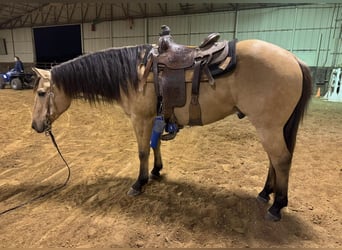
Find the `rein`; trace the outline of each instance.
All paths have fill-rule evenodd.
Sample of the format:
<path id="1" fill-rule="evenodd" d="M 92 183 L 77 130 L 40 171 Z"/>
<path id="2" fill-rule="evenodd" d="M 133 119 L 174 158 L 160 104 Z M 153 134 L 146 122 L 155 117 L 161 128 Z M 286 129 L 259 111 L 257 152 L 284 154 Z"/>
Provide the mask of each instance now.
<path id="1" fill-rule="evenodd" d="M 50 137 L 54 146 L 56 147 L 57 151 L 65 164 L 68 170 L 68 175 L 64 183 L 57 187 L 49 191 L 31 199 L 25 202 L 13 207 L 8 209 L 1 212 L 0 211 L 0 216 L 4 214 L 22 207 L 39 199 L 45 197 L 45 196 L 54 192 L 61 189 L 66 186 L 66 185 L 69 181 L 71 174 L 71 170 L 68 164 L 61 153 L 59 148 L 55 140 L 55 138 L 51 130 L 47 130 L 46 133 L 47 136 L 51 136 Z"/>
<path id="2" fill-rule="evenodd" d="M 46 136 L 50 136 L 52 142 L 61 158 L 65 164 L 68 170 L 68 174 L 66 179 L 63 184 L 60 185 L 55 188 L 29 200 L 25 202 L 1 212 L 0 211 L 0 216 L 4 214 L 22 207 L 37 200 L 65 187 L 69 181 L 71 174 L 71 170 L 67 162 L 61 153 L 61 152 L 57 144 L 54 136 L 51 130 L 51 110 L 50 106 L 54 95 L 52 91 L 50 89 L 49 96 L 48 100 L 49 99 L 47 116 L 46 123 L 47 127 L 45 131 Z"/>

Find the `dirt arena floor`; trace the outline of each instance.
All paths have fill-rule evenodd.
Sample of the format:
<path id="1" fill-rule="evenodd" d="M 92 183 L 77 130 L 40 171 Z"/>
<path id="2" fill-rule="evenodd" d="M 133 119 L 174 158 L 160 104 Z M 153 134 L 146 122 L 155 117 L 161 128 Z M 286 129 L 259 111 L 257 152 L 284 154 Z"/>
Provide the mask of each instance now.
<path id="1" fill-rule="evenodd" d="M 262 188 L 267 172 L 268 160 L 249 121 L 232 116 L 213 124 L 202 127 L 183 128 L 175 140 L 161 143 L 164 165 L 163 180 L 150 182 L 142 195 L 135 198 L 128 197 L 126 193 L 137 177 L 139 165 L 136 142 L 130 122 L 118 106 L 100 105 L 93 107 L 82 101 L 75 101 L 70 108 L 54 125 L 53 130 L 60 148 L 71 168 L 71 177 L 66 187 L 22 207 L 0 216 L 0 247 L 174 247 L 198 248 L 203 247 L 313 247 L 342 247 L 342 103 L 333 103 L 313 98 L 305 120 L 299 131 L 289 184 L 289 206 L 283 210 L 283 219 L 279 222 L 264 221 L 264 215 L 268 207 L 256 201 L 255 197 Z M 31 130 L 31 113 L 33 101 L 33 90 L 17 91 L 6 89 L 0 91 L 0 212 L 22 203 L 63 184 L 67 176 L 67 170 L 51 142 L 50 138 Z"/>

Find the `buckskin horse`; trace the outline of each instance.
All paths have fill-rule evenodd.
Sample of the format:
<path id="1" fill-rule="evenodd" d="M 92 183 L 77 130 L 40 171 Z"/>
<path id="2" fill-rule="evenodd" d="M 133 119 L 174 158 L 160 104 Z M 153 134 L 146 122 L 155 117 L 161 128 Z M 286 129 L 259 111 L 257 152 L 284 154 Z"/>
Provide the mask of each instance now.
<path id="1" fill-rule="evenodd" d="M 201 108 L 201 125 L 212 123 L 238 112 L 244 115 L 255 127 L 261 143 L 269 158 L 269 168 L 264 187 L 258 195 L 258 200 L 268 203 L 270 199 L 270 195 L 274 193 L 274 200 L 265 217 L 271 220 L 276 221 L 281 219 L 281 209 L 288 205 L 288 187 L 289 175 L 299 124 L 303 117 L 311 96 L 312 84 L 309 67 L 288 51 L 273 44 L 259 40 L 243 40 L 236 43 L 236 53 L 237 63 L 235 68 L 232 72 L 215 77 L 213 85 L 203 81 L 199 87 L 198 102 Z M 150 177 L 148 171 L 148 162 L 150 151 L 150 141 L 153 125 L 157 112 L 158 99 L 156 94 L 153 74 L 151 70 L 146 69 L 146 56 L 152 49 L 152 45 L 139 45 L 117 48 L 111 48 L 83 55 L 55 66 L 51 70 L 33 69 L 39 77 L 35 91 L 35 97 L 32 118 L 32 128 L 39 133 L 50 130 L 53 122 L 70 107 L 73 98 L 82 98 L 90 103 L 101 102 L 106 102 L 121 106 L 132 122 L 138 145 L 138 152 L 140 163 L 140 171 L 137 179 L 128 192 L 132 196 L 140 194 L 149 177 L 160 178 L 160 172 L 163 167 L 159 139 L 157 146 L 153 148 L 154 156 L 154 164 Z M 186 102 L 184 106 L 174 108 L 173 112 L 178 124 L 182 126 L 189 124 L 192 82 L 186 82 Z"/>

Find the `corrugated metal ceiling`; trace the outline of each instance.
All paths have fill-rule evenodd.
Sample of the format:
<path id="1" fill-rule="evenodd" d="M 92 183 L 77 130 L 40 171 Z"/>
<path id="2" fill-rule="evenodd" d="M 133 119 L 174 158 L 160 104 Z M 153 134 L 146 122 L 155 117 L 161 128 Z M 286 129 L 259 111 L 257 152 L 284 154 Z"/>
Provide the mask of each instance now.
<path id="1" fill-rule="evenodd" d="M 303 5 L 303 3 L 242 3 L 238 3 L 231 1 L 186 1 L 151 1 L 147 2 L 137 1 L 88 1 L 78 2 L 74 1 L 47 3 L 44 1 L 38 2 L 32 1 L 25 3 L 20 3 L 15 1 L 10 3 L 0 3 L 0 29 L 4 29 L 24 27 L 46 26 L 85 22 L 98 22 L 110 20 L 121 20 L 137 18 L 178 15 L 212 12 L 223 11 L 230 11 L 261 8 L 276 7 L 281 7 L 297 5 Z"/>

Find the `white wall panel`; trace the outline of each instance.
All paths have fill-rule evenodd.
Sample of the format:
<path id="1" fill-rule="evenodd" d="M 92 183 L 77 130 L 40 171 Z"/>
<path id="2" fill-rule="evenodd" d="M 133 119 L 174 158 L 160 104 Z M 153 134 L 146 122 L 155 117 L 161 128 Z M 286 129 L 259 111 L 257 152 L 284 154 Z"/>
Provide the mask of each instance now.
<path id="1" fill-rule="evenodd" d="M 15 55 L 19 57 L 24 63 L 27 62 L 33 62 L 33 46 L 31 28 L 17 28 L 19 29 L 7 30 L 0 30 L 0 38 L 5 38 L 6 42 L 7 51 L 8 55 L 0 55 L 0 62 L 12 62 Z M 13 41 L 12 38 L 12 34 L 13 36 Z"/>
<path id="2" fill-rule="evenodd" d="M 230 13 L 224 12 L 226 13 L 205 14 L 193 15 L 190 20 L 191 34 L 190 41 L 192 45 L 199 45 L 204 39 L 206 37 L 211 33 L 217 32 L 220 33 L 221 39 L 231 40 L 234 36 L 235 16 L 235 12 L 228 12 Z"/>
<path id="3" fill-rule="evenodd" d="M 125 37 L 121 38 L 117 38 L 113 39 L 113 47 L 119 47 L 132 46 L 139 45 L 144 43 L 143 38 L 139 37 L 128 37 L 124 38 Z"/>
<path id="4" fill-rule="evenodd" d="M 84 53 L 88 53 L 93 52 L 111 47 L 111 40 L 108 38 L 98 38 L 94 39 L 88 39 L 84 40 L 84 49 L 83 47 Z"/>
<path id="5" fill-rule="evenodd" d="M 290 47 L 290 43 L 291 39 L 289 39 L 294 25 L 295 15 L 295 11 L 287 9 L 276 9 L 272 8 L 270 9 L 262 9 L 243 11 L 239 12 L 239 16 L 237 28 L 238 39 L 249 39 L 253 38 L 265 40 L 276 44 L 280 46 Z"/>
<path id="6" fill-rule="evenodd" d="M 171 29 L 172 34 L 181 34 L 185 35 L 189 33 L 189 17 L 187 16 L 172 16 L 170 17 L 165 17 L 149 18 L 148 29 L 148 35 L 150 36 L 154 36 L 159 34 L 161 30 L 161 26 L 164 25 L 168 25 Z"/>
<path id="7" fill-rule="evenodd" d="M 145 39 L 145 20 L 143 19 L 136 19 L 134 20 L 114 21 L 113 20 L 112 25 L 113 47 L 117 47 L 130 46 L 143 44 Z"/>
<path id="8" fill-rule="evenodd" d="M 200 14 L 188 16 L 174 17 L 152 18 L 149 19 L 148 29 L 149 43 L 157 43 L 159 37 L 158 34 L 160 33 L 162 25 L 167 25 L 171 28 L 171 32 L 174 39 L 177 43 L 180 43 L 193 45 L 197 45 L 201 43 L 205 37 L 214 32 L 219 32 L 222 39 L 232 39 L 234 34 L 234 23 L 235 13 L 217 13 L 213 14 Z"/>
<path id="9" fill-rule="evenodd" d="M 136 19 L 132 21 L 124 20 L 126 21 L 114 21 L 112 24 L 112 31 L 113 37 L 119 37 L 117 38 L 124 37 L 144 37 L 144 19 Z"/>
<path id="10" fill-rule="evenodd" d="M 95 31 L 92 30 L 92 25 L 91 23 L 87 23 L 83 24 L 83 38 L 86 39 L 93 38 L 91 39 L 100 38 L 110 38 L 111 35 L 110 30 L 110 22 L 102 22 L 95 25 Z"/>
<path id="11" fill-rule="evenodd" d="M 33 50 L 33 45 L 32 40 L 33 42 L 32 36 L 32 32 L 31 28 L 19 28 L 17 29 L 13 29 L 13 33 L 14 45 L 15 50 L 14 52 L 16 56 L 20 57 L 20 59 L 24 62 L 32 62 L 34 61 Z"/>
<path id="12" fill-rule="evenodd" d="M 0 55 L 0 62 L 12 62 L 13 60 L 14 53 L 13 52 L 13 43 L 12 39 L 11 30 L 7 29 L 3 29 L 5 30 L 0 30 L 0 38 L 4 38 L 6 42 L 7 54 L 8 55 Z"/>
<path id="13" fill-rule="evenodd" d="M 203 41 L 211 32 L 205 32 L 203 33 L 199 33 L 191 34 L 190 37 L 190 45 L 195 45 L 199 46 Z M 223 40 L 223 39 L 228 40 L 232 40 L 234 37 L 234 33 L 232 32 L 219 32 L 220 34 L 220 39 Z"/>
<path id="14" fill-rule="evenodd" d="M 0 29 L 0 37 L 5 38 L 7 39 L 5 40 L 11 40 L 12 42 L 11 34 L 11 30 L 9 29 Z"/>
<path id="15" fill-rule="evenodd" d="M 129 21 L 112 21 L 104 22 L 96 24 L 95 31 L 92 32 L 91 23 L 85 23 L 83 26 L 84 53 L 87 53 L 108 48 L 113 47 L 118 47 L 134 45 L 143 44 L 144 42 L 144 19 L 137 19 L 132 23 L 127 22 Z M 130 24 L 133 24 L 131 27 Z"/>
<path id="16" fill-rule="evenodd" d="M 191 24 L 191 33 L 194 34 L 194 33 L 207 34 L 215 32 L 233 32 L 234 28 L 235 18 L 235 12 L 231 12 L 227 13 L 218 13 L 207 15 L 209 14 L 203 14 L 195 15 L 191 16 L 190 22 Z"/>
<path id="17" fill-rule="evenodd" d="M 92 24 L 90 23 L 86 23 L 82 25 L 83 41 L 83 52 L 86 53 L 93 52 L 99 50 L 105 49 L 109 47 L 111 47 L 112 43 L 111 41 L 110 22 L 103 22 L 95 25 L 95 29 L 93 32 L 92 28 Z"/>
<path id="18" fill-rule="evenodd" d="M 148 21 L 148 42 L 151 43 L 157 43 L 159 38 L 159 34 L 161 31 L 161 27 L 162 25 L 166 25 L 170 27 L 172 36 L 177 43 L 189 44 L 190 42 L 190 35 L 189 16 L 173 16 L 169 17 L 165 17 L 149 18 Z"/>

